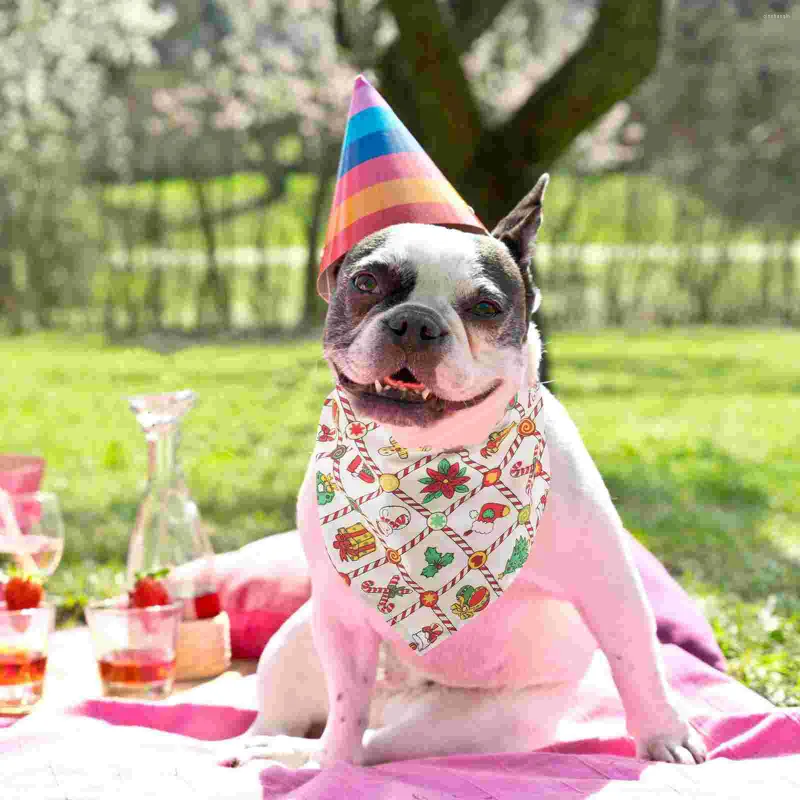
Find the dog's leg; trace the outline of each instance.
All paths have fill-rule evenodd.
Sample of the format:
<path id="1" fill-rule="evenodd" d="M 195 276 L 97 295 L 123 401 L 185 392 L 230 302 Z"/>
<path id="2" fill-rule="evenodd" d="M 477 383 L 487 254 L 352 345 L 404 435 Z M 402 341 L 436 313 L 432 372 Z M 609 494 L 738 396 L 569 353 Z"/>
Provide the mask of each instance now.
<path id="1" fill-rule="evenodd" d="M 556 740 L 558 724 L 574 703 L 578 680 L 511 690 L 448 688 L 436 685 L 420 695 L 407 697 L 403 692 L 389 700 L 383 714 L 382 726 L 368 731 L 364 738 L 364 765 L 372 765 L 400 760 L 472 753 L 524 752 L 544 747 Z"/>
<path id="2" fill-rule="evenodd" d="M 323 671 L 313 643 L 310 621 L 311 615 L 310 599 L 289 618 L 270 639 L 259 660 L 256 679 L 258 714 L 248 731 L 243 735 L 224 742 L 218 753 L 219 763 L 228 766 L 241 766 L 254 759 L 265 759 L 277 761 L 287 766 L 299 767 L 315 755 L 320 746 L 318 740 L 304 739 L 311 727 L 324 725 L 327 714 L 327 702 Z"/>
<path id="3" fill-rule="evenodd" d="M 639 756 L 661 761 L 689 763 L 704 761 L 705 749 L 698 735 L 680 715 L 670 701 L 655 633 L 655 621 L 622 533 L 623 526 L 600 475 L 567 413 L 557 400 L 548 392 L 544 402 L 553 481 L 546 512 L 538 533 L 529 575 L 545 589 L 550 586 L 567 595 L 576 606 L 607 657 L 626 712 L 629 733 L 635 738 Z"/>
<path id="4" fill-rule="evenodd" d="M 318 583 L 314 574 L 312 600 L 313 607 L 312 624 L 315 644 L 321 661 L 325 666 L 329 713 L 326 727 L 322 736 L 319 762 L 322 767 L 329 766 L 340 760 L 355 764 L 363 763 L 363 736 L 369 721 L 370 702 L 375 683 L 380 638 L 361 618 L 343 619 L 341 606 L 337 601 L 336 591 L 330 594 L 322 589 L 327 582 L 323 576 Z"/>

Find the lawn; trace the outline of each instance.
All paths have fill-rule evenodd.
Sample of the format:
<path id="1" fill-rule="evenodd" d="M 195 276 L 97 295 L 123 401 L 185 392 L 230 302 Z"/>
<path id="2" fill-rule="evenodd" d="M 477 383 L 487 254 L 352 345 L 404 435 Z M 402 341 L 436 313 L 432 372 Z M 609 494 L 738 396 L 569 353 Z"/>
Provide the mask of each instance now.
<path id="1" fill-rule="evenodd" d="M 706 328 L 642 333 L 559 334 L 549 343 L 558 394 L 579 426 L 629 529 L 657 554 L 684 586 L 704 605 L 736 676 L 778 704 L 800 706 L 800 459 L 800 369 L 795 354 L 800 351 L 800 332 Z M 317 340 L 276 344 L 196 347 L 166 357 L 141 349 L 104 346 L 100 338 L 41 334 L 0 341 L 0 421 L 3 451 L 38 453 L 49 459 L 45 488 L 60 493 L 65 511 L 68 540 L 63 562 L 48 588 L 62 599 L 64 621 L 90 596 L 118 591 L 130 530 L 145 476 L 145 444 L 124 397 L 142 391 L 194 388 L 201 399 L 185 423 L 182 453 L 187 477 L 219 551 L 230 549 L 263 535 L 293 527 L 295 497 L 312 443 L 320 403 L 331 383 Z"/>

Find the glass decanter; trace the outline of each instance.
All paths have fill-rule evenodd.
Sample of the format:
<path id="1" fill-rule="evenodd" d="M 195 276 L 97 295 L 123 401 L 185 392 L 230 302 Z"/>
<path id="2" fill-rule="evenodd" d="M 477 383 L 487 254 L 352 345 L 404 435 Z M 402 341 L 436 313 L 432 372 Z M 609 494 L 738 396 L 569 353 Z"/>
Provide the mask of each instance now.
<path id="1" fill-rule="evenodd" d="M 166 584 L 171 597 L 184 602 L 184 619 L 206 618 L 219 613 L 219 600 L 213 566 L 213 551 L 198 510 L 186 484 L 178 456 L 181 420 L 196 403 L 196 395 L 191 389 L 158 395 L 141 395 L 129 398 L 129 404 L 145 434 L 148 451 L 148 481 L 145 494 L 140 504 L 129 544 L 126 579 L 131 587 L 137 573 L 169 568 Z"/>

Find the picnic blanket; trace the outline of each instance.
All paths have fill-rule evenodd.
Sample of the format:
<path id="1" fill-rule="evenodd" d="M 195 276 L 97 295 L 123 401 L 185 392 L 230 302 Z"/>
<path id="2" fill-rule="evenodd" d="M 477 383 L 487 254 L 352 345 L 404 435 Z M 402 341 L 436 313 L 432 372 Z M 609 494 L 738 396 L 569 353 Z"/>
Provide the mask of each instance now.
<path id="1" fill-rule="evenodd" d="M 65 711 L 33 715 L 0 734 L 0 796 L 5 800 L 82 800 L 191 797 L 197 800 L 346 800 L 519 800 L 523 798 L 740 798 L 792 798 L 800 796 L 800 713 L 773 707 L 767 701 L 673 644 L 661 646 L 672 688 L 710 749 L 710 761 L 700 766 L 653 764 L 635 759 L 632 741 L 625 736 L 624 719 L 605 658 L 599 653 L 580 688 L 576 704 L 560 726 L 556 743 L 533 753 L 467 755 L 406 761 L 366 768 L 340 763 L 327 770 L 293 770 L 254 762 L 239 770 L 214 765 L 214 741 L 243 732 L 253 719 L 255 677 L 212 683 L 181 696 L 180 703 L 167 705 L 91 700 Z"/>
<path id="2" fill-rule="evenodd" d="M 181 797 L 251 800 L 343 800 L 517 800 L 521 798 L 689 798 L 791 798 L 800 796 L 800 712 L 778 708 L 726 675 L 718 649 L 701 614 L 648 552 L 636 552 L 637 564 L 650 572 L 644 582 L 658 615 L 662 648 L 669 682 L 680 706 L 704 738 L 711 754 L 708 763 L 697 766 L 653 764 L 635 759 L 633 742 L 625 735 L 624 716 L 605 656 L 598 652 L 577 693 L 574 706 L 561 722 L 552 745 L 531 753 L 468 755 L 412 760 L 366 768 L 340 763 L 327 770 L 296 770 L 254 762 L 239 770 L 215 766 L 218 741 L 245 732 L 255 715 L 255 677 L 217 680 L 181 695 L 168 704 L 129 703 L 95 698 L 68 709 L 37 713 L 0 732 L 0 796 L 5 800 L 84 800 Z"/>

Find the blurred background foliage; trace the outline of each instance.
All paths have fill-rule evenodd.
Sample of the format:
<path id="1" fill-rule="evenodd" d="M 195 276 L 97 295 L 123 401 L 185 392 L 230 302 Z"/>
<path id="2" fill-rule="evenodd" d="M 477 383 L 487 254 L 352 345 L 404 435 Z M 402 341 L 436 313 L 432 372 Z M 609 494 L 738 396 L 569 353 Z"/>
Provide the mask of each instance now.
<path id="1" fill-rule="evenodd" d="M 43 328 L 100 331 L 111 339 L 152 334 L 254 334 L 305 329 L 322 317 L 313 282 L 353 77 L 362 69 L 372 78 L 448 176 L 490 226 L 514 205 L 545 168 L 554 173 L 537 262 L 538 279 L 548 294 L 542 321 L 548 329 L 628 325 L 797 323 L 796 164 L 800 162 L 800 91 L 797 76 L 800 17 L 786 1 L 652 0 L 635 5 L 617 0 L 497 0 L 426 0 L 411 5 L 385 0 L 66 0 L 21 0 L 0 12 L 0 331 L 14 333 Z"/>
<path id="2" fill-rule="evenodd" d="M 120 590 L 122 562 L 144 475 L 144 447 L 123 395 L 191 385 L 202 400 L 187 422 L 184 455 L 192 487 L 220 551 L 292 525 L 295 496 L 329 376 L 317 343 L 325 309 L 315 292 L 316 273 L 353 80 L 364 71 L 489 227 L 521 198 L 545 169 L 553 173 L 534 267 L 545 299 L 536 321 L 546 335 L 549 378 L 579 424 L 628 525 L 706 607 L 736 675 L 778 703 L 800 703 L 800 609 L 797 598 L 800 476 L 797 471 L 798 323 L 797 165 L 800 161 L 800 11 L 788 0 L 235 0 L 14 0 L 0 8 L 0 447 L 48 457 L 47 487 L 61 494 L 68 519 L 67 550 L 50 588 L 62 598 L 62 619 L 77 618 L 86 597 Z"/>

